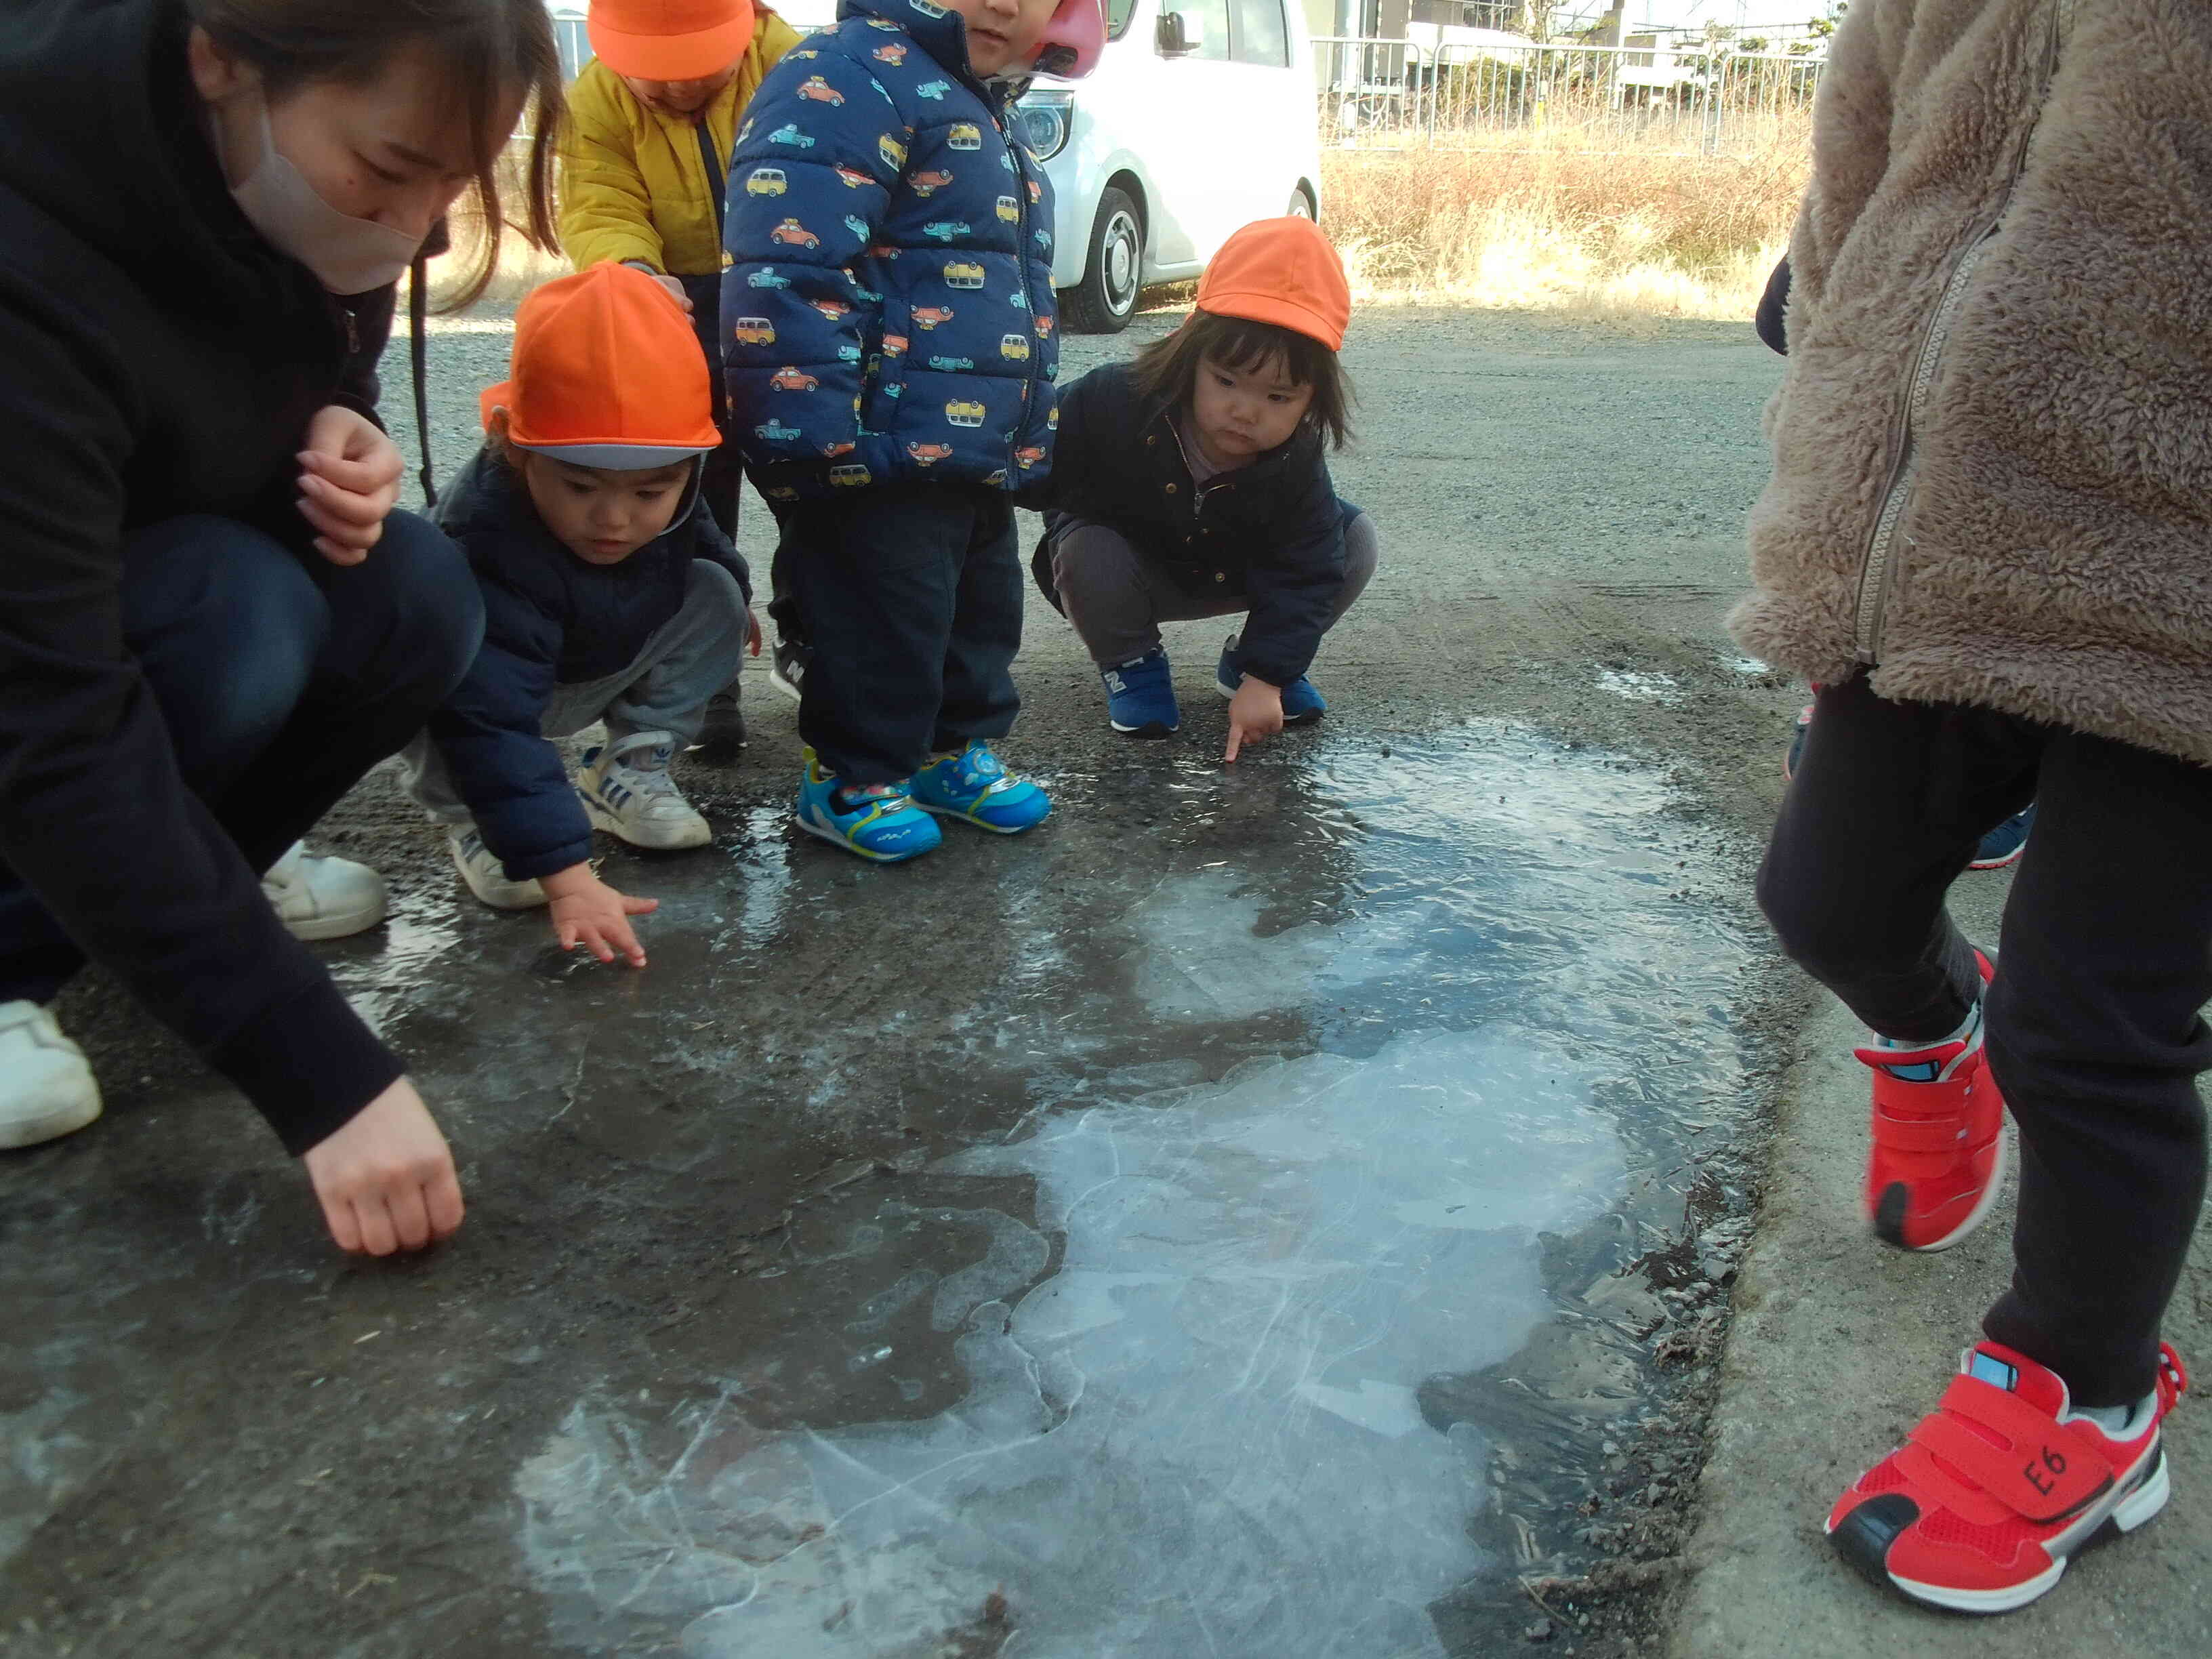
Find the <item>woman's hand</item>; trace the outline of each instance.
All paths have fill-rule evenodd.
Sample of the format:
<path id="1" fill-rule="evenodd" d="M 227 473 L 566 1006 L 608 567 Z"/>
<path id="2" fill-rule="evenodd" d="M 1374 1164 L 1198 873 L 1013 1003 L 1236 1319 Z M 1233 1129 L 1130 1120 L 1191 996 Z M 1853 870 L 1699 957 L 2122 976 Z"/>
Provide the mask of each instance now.
<path id="1" fill-rule="evenodd" d="M 389 436 L 358 412 L 341 405 L 329 405 L 318 411 L 308 424 L 305 447 L 296 457 L 301 467 L 298 511 L 319 533 L 313 545 L 329 562 L 343 567 L 361 563 L 381 535 L 384 521 L 397 502 L 404 465 L 400 453 Z"/>
<path id="2" fill-rule="evenodd" d="M 1280 689 L 1247 674 L 1230 702 L 1229 731 L 1224 763 L 1235 763 L 1243 746 L 1256 744 L 1279 732 L 1284 726 Z"/>
<path id="3" fill-rule="evenodd" d="M 464 1205 L 451 1151 L 412 1085 L 403 1076 L 343 1126 L 306 1152 L 302 1159 L 335 1242 L 344 1251 L 381 1256 L 422 1249 L 453 1235 L 463 1220 Z"/>
<path id="4" fill-rule="evenodd" d="M 583 944 L 603 963 L 612 963 L 618 951 L 635 969 L 647 966 L 647 957 L 629 922 L 629 916 L 650 914 L 658 908 L 658 900 L 626 895 L 599 879 L 587 864 L 580 863 L 540 878 L 549 898 L 551 918 L 559 945 L 565 951 Z"/>

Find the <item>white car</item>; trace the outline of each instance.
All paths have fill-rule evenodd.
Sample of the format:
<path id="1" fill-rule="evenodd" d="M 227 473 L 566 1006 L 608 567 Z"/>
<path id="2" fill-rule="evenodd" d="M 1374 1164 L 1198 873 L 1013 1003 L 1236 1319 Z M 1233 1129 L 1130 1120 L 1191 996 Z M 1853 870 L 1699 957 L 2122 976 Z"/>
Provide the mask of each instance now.
<path id="1" fill-rule="evenodd" d="M 1302 4 L 1283 0 L 1109 0 L 1109 41 L 1097 70 L 1079 83 L 1037 81 L 1017 111 L 1024 138 L 1043 162 L 1055 194 L 1053 280 L 1068 327 L 1090 331 L 1118 332 L 1133 313 L 1143 286 L 1194 279 L 1231 232 L 1254 220 L 1292 214 L 1317 217 L 1321 205 L 1316 85 Z"/>

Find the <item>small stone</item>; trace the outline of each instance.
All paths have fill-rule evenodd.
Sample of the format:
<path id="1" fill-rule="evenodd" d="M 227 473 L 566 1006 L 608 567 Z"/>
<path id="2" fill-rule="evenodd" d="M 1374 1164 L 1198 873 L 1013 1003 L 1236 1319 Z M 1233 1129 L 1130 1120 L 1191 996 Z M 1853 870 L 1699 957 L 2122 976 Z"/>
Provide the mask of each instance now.
<path id="1" fill-rule="evenodd" d="M 1522 1633 L 1524 1640 L 1532 1644 L 1544 1644 L 1552 1640 L 1555 1633 L 1555 1628 L 1549 1618 L 1542 1618 L 1526 1628 Z"/>

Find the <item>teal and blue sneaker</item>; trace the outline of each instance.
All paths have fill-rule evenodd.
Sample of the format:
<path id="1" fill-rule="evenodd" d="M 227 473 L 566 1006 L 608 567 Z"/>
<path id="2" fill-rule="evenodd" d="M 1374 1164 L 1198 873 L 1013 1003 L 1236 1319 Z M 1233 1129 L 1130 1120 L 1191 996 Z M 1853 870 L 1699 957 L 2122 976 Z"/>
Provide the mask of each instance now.
<path id="1" fill-rule="evenodd" d="M 977 739 L 957 753 L 939 755 L 915 774 L 909 785 L 915 803 L 930 813 L 957 818 L 994 833 L 1012 836 L 1032 828 L 1046 817 L 1051 806 L 1046 793 L 1034 782 L 1009 775 L 987 743 Z"/>
<path id="2" fill-rule="evenodd" d="M 1327 708 L 1326 701 L 1309 680 L 1302 675 L 1279 689 L 1285 726 L 1309 725 L 1321 719 Z M 1217 686 L 1223 696 L 1233 698 L 1242 684 L 1243 672 L 1237 657 L 1242 635 L 1232 635 L 1226 641 L 1217 667 Z"/>
<path id="3" fill-rule="evenodd" d="M 905 786 L 895 783 L 842 787 L 835 775 L 823 772 L 813 750 L 808 749 L 797 800 L 795 819 L 801 829 L 874 862 L 903 861 L 933 850 L 941 844 L 941 833 L 931 817 L 916 807 Z"/>

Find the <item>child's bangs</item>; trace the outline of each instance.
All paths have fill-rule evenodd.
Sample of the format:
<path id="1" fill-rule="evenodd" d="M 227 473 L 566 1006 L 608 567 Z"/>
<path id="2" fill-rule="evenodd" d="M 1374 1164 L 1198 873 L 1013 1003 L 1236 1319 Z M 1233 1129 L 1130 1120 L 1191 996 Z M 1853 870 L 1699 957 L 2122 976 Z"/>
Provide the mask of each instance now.
<path id="1" fill-rule="evenodd" d="M 1324 348 L 1309 337 L 1261 321 L 1200 313 L 1205 319 L 1195 343 L 1203 356 L 1229 368 L 1246 372 L 1261 371 L 1278 360 L 1294 386 L 1313 385 L 1318 379 L 1316 356 Z"/>

